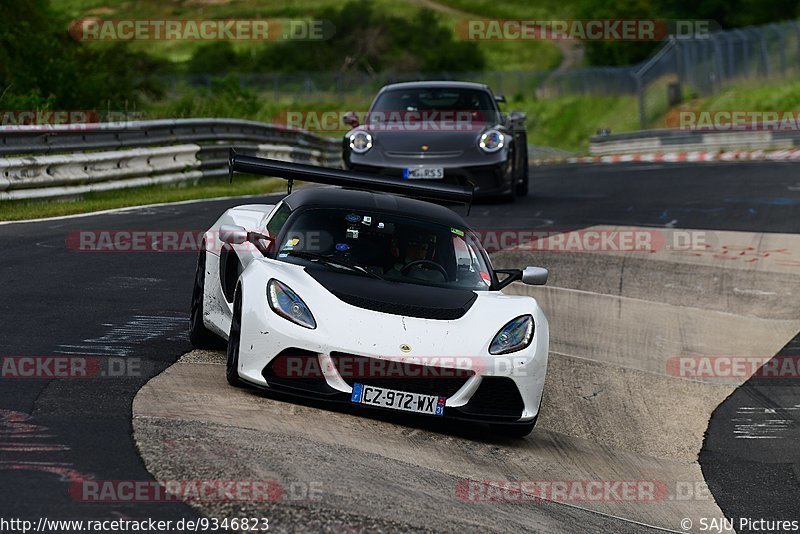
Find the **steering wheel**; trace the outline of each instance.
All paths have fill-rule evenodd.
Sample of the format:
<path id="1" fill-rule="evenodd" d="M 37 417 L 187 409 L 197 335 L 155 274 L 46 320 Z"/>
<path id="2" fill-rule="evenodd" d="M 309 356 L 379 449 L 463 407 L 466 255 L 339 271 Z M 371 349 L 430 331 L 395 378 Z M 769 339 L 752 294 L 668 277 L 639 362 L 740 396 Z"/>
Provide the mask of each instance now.
<path id="1" fill-rule="evenodd" d="M 448 279 L 448 275 L 444 267 L 437 263 L 431 260 L 423 259 L 412 261 L 406 264 L 400 271 L 402 275 L 406 276 L 411 269 L 419 265 L 425 265 L 432 266 L 434 269 L 439 271 L 443 276 L 445 281 L 449 280 Z"/>

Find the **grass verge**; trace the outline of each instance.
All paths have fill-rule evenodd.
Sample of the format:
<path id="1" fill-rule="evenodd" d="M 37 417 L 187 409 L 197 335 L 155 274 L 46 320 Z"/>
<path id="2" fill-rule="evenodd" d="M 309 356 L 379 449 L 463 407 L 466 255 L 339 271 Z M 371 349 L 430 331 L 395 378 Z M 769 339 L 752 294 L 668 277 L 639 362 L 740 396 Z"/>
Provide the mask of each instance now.
<path id="1" fill-rule="evenodd" d="M 0 201 L 0 220 L 5 221 L 20 220 L 78 214 L 117 208 L 159 203 L 229 196 L 239 196 L 265 194 L 282 191 L 285 186 L 285 181 L 273 178 L 237 176 L 233 183 L 228 183 L 227 178 L 211 178 L 195 182 L 157 185 L 103 192 L 96 192 L 60 199 L 26 200 L 14 200 Z"/>

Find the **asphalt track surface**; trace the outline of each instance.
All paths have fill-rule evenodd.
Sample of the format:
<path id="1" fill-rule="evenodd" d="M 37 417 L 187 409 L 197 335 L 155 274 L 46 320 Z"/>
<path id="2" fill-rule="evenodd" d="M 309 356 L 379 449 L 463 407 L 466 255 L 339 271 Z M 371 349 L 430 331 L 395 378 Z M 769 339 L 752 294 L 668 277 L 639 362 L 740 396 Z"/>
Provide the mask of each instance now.
<path id="1" fill-rule="evenodd" d="M 198 514 L 182 503 L 78 503 L 66 489 L 69 483 L 91 477 L 102 480 L 151 480 L 132 442 L 131 405 L 135 393 L 190 349 L 185 326 L 196 256 L 192 253 L 83 253 L 66 248 L 68 233 L 81 230 L 203 230 L 226 208 L 244 201 L 229 199 L 139 209 L 99 215 L 0 226 L 2 332 L 0 350 L 2 356 L 94 355 L 124 359 L 139 364 L 138 376 L 64 380 L 32 379 L 2 379 L 0 433 L 0 516 L 28 518 L 137 518 L 186 519 Z M 473 206 L 468 221 L 475 228 L 512 228 L 566 230 L 601 224 L 800 234 L 800 181 L 795 164 L 758 162 L 752 164 L 600 165 L 533 168 L 533 196 L 511 204 L 480 203 Z M 778 388 L 751 380 L 720 405 L 712 418 L 700 462 L 713 495 L 727 517 L 793 518 L 800 498 L 798 479 L 797 422 L 800 390 L 796 381 Z M 736 441 L 731 438 L 730 421 L 739 408 L 754 401 L 780 412 L 793 439 Z M 619 531 L 623 526 L 595 519 L 592 526 Z M 565 520 L 586 521 L 580 513 L 555 511 Z M 783 354 L 798 354 L 797 339 L 783 350 Z M 275 201 L 278 195 L 245 202 Z"/>

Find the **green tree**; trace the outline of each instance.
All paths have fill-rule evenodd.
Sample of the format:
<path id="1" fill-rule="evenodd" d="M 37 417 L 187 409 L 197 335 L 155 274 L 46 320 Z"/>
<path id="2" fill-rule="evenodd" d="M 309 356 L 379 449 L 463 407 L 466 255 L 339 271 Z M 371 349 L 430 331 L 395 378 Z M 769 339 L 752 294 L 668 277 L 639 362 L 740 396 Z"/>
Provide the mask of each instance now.
<path id="1" fill-rule="evenodd" d="M 239 58 L 229 41 L 219 41 L 213 43 L 204 45 L 197 48 L 189 62 L 187 68 L 189 72 L 193 74 L 220 73 L 226 73 L 237 70 L 239 63 Z"/>

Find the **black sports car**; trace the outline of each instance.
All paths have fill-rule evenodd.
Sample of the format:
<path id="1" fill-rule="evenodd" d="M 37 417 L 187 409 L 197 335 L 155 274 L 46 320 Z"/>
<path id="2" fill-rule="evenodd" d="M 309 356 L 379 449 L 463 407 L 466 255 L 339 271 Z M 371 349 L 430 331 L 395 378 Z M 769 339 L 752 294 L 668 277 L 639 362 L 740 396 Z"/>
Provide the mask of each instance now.
<path id="1" fill-rule="evenodd" d="M 497 102 L 505 102 L 504 97 L 494 95 L 488 86 L 470 82 L 426 81 L 391 84 L 381 88 L 362 122 L 354 113 L 347 113 L 345 120 L 352 128 L 343 138 L 343 157 L 346 168 L 410 180 L 423 180 L 462 185 L 472 183 L 476 196 L 502 196 L 508 200 L 528 194 L 529 177 L 525 115 L 519 112 L 501 113 Z"/>

